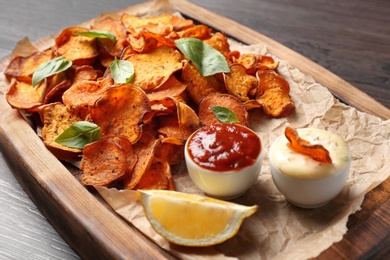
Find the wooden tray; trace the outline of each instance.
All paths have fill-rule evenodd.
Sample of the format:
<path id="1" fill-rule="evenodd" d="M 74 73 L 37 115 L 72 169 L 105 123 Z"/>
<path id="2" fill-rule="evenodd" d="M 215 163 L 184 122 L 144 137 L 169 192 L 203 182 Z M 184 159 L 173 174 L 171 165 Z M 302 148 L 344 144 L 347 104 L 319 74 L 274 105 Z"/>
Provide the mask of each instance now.
<path id="1" fill-rule="evenodd" d="M 163 258 L 174 259 L 172 255 L 161 249 L 110 209 L 98 196 L 81 185 L 68 169 L 49 152 L 33 130 L 17 111 L 10 108 L 3 97 L 0 97 L 0 113 L 1 117 L 0 134 L 0 146 L 15 176 L 37 206 L 50 222 L 69 244 L 82 258 L 95 259 L 121 259 L 130 258 L 159 259 Z M 244 43 L 249 44 L 264 42 L 271 53 L 281 59 L 286 60 L 306 74 L 313 76 L 316 81 L 328 88 L 334 95 L 350 105 L 364 112 L 386 119 L 390 119 L 390 110 L 374 100 L 367 95 L 319 65 L 269 38 L 240 24 L 183 0 L 178 0 L 173 3 L 175 9 L 189 18 L 208 25 Z M 321 254 L 318 259 L 351 258 L 369 258 L 390 255 L 390 179 L 387 180 L 367 194 L 362 206 L 362 210 L 351 216 L 348 223 L 348 230 L 343 240 L 335 244 Z M 43 46 L 52 44 L 52 38 L 48 37 L 36 43 Z M 4 69 L 10 58 L 6 57 L 0 60 L 0 70 Z M 128 8 L 144 6 L 147 3 Z"/>

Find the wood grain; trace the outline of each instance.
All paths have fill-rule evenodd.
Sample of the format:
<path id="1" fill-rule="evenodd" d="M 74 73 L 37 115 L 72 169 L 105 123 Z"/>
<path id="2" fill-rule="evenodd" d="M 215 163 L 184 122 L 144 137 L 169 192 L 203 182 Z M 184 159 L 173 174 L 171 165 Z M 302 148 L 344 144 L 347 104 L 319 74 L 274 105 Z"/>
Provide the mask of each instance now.
<path id="1" fill-rule="evenodd" d="M 146 239 L 100 203 L 90 192 L 80 185 L 76 179 L 49 153 L 41 152 L 46 151 L 39 139 L 31 141 L 28 137 L 35 134 L 26 124 L 15 111 L 9 111 L 8 105 L 0 102 L 1 122 L 15 122 L 6 125 L 2 124 L 0 133 L 1 137 L 0 142 L 4 156 L 10 164 L 16 177 L 45 215 L 72 247 L 84 258 L 114 258 L 124 257 L 128 254 L 145 258 L 171 257 Z M 198 20 L 237 37 L 241 41 L 248 43 L 263 41 L 269 46 L 269 50 L 278 57 L 288 60 L 301 70 L 313 76 L 331 90 L 334 94 L 363 111 L 385 118 L 390 118 L 388 110 L 377 102 L 319 65 L 265 36 L 228 19 L 184 1 L 176 1 L 175 4 L 180 11 Z M 389 254 L 389 244 L 384 242 L 389 241 L 388 229 L 389 225 L 389 179 L 367 195 L 361 211 L 352 216 L 348 224 L 349 230 L 344 239 L 323 253 L 319 259 L 329 259 L 335 257 L 379 257 Z M 40 154 L 34 157 L 31 164 L 24 159 L 29 153 Z M 92 207 L 98 218 L 91 221 L 90 211 Z M 131 234 L 141 238 L 133 242 Z M 113 219 L 113 223 L 105 223 L 107 218 Z M 80 198 L 85 198 L 85 201 L 74 204 Z M 58 188 L 58 182 L 66 184 Z M 95 230 L 103 224 L 102 230 Z M 58 162 L 52 165 L 52 159 Z M 32 171 L 33 175 L 25 174 Z"/>

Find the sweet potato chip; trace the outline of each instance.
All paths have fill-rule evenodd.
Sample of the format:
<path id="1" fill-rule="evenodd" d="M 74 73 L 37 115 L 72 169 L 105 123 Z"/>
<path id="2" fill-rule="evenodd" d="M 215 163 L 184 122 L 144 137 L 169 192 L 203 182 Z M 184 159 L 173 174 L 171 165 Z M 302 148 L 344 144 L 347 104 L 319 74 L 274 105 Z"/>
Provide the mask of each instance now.
<path id="1" fill-rule="evenodd" d="M 163 138 L 165 139 L 161 139 L 161 144 L 158 148 L 156 152 L 155 157 L 159 158 L 161 160 L 166 161 L 170 164 L 168 165 L 173 165 L 180 164 L 184 159 L 184 146 L 182 142 L 178 142 L 174 141 L 173 142 L 174 138 Z"/>
<path id="2" fill-rule="evenodd" d="M 266 90 L 274 88 L 279 88 L 283 89 L 286 93 L 290 93 L 290 88 L 289 84 L 284 78 L 274 71 L 272 70 L 259 70 L 256 72 L 256 76 L 260 83 L 260 87 L 259 90 L 258 95 L 262 95 Z"/>
<path id="3" fill-rule="evenodd" d="M 229 94 L 211 94 L 202 100 L 199 106 L 199 111 L 198 113 L 201 126 L 203 126 L 211 124 L 220 123 L 220 122 L 213 112 L 212 109 L 213 106 L 220 106 L 225 107 L 235 113 L 240 124 L 248 127 L 249 125 L 248 117 L 248 113 L 242 102 L 237 98 Z"/>
<path id="4" fill-rule="evenodd" d="M 123 49 L 122 40 L 127 38 L 127 33 L 126 29 L 121 20 L 117 20 L 111 17 L 108 16 L 100 20 L 95 24 L 91 26 L 91 30 L 97 30 L 106 31 L 111 33 L 115 35 L 116 39 L 115 43 L 110 39 L 100 38 L 98 41 L 103 44 L 100 45 L 105 48 L 112 56 L 118 56 Z"/>
<path id="5" fill-rule="evenodd" d="M 205 43 L 211 46 L 217 50 L 223 55 L 227 58 L 230 52 L 230 46 L 228 42 L 227 38 L 223 33 L 217 32 L 211 36 L 211 38 L 204 40 Z"/>
<path id="6" fill-rule="evenodd" d="M 156 150 L 160 143 L 160 140 L 155 138 L 154 136 L 148 133 L 144 133 L 137 143 L 136 142 L 133 146 L 134 151 L 137 156 L 138 160 L 132 173 L 125 181 L 125 189 L 133 189 L 138 184 L 141 179 L 143 175 L 149 168 L 153 161 L 154 155 Z"/>
<path id="7" fill-rule="evenodd" d="M 172 48 L 165 46 L 160 46 L 149 53 L 143 54 L 131 55 L 126 59 L 131 62 L 134 68 L 134 79 L 131 83 L 147 92 L 149 92 L 153 90 L 161 85 L 170 78 L 171 75 L 182 68 L 181 57 L 180 53 L 176 50 Z"/>
<path id="8" fill-rule="evenodd" d="M 221 93 L 226 92 L 226 89 L 223 83 L 222 83 L 214 76 L 203 77 L 200 73 L 196 67 L 189 62 L 184 65 L 182 72 L 182 78 L 183 82 L 187 85 L 187 90 L 190 96 L 194 101 L 195 103 L 199 104 L 201 100 L 210 94 L 215 93 Z"/>
<path id="9" fill-rule="evenodd" d="M 151 103 L 156 102 L 163 100 L 167 97 L 177 97 L 181 95 L 185 90 L 187 86 L 178 80 L 175 76 L 176 75 L 171 75 L 167 81 L 159 87 L 154 90 L 153 92 L 147 93 L 147 95 Z"/>
<path id="10" fill-rule="evenodd" d="M 80 113 L 85 115 L 89 113 L 91 109 L 99 98 L 104 95 L 105 91 L 110 88 L 113 84 L 113 80 L 109 78 L 103 78 L 97 81 L 83 80 L 77 82 L 64 92 L 62 99 L 63 103 L 70 109 L 74 110 L 78 110 Z"/>
<path id="11" fill-rule="evenodd" d="M 170 165 L 165 161 L 157 160 L 155 157 L 152 163 L 146 172 L 145 172 L 140 180 L 134 188 L 135 189 L 148 189 L 167 190 L 169 187 L 169 182 L 168 177 L 169 175 L 171 180 L 172 179 Z"/>
<path id="12" fill-rule="evenodd" d="M 31 85 L 32 80 L 32 76 L 36 69 L 42 64 L 51 60 L 53 54 L 51 49 L 40 52 L 36 52 L 26 57 L 17 56 L 13 58 L 5 69 L 4 73 L 8 80 L 11 80 L 11 78 L 16 78 L 20 82 L 30 83 Z"/>
<path id="13" fill-rule="evenodd" d="M 93 64 L 95 60 L 99 53 L 97 43 L 95 38 L 91 38 L 83 36 L 77 34 L 77 32 L 84 32 L 89 31 L 85 28 L 79 27 L 70 27 L 65 29 L 56 37 L 55 42 L 55 48 L 54 48 L 56 56 L 63 56 L 67 59 L 73 62 L 74 65 L 89 65 Z"/>
<path id="14" fill-rule="evenodd" d="M 112 138 L 106 138 L 89 144 L 84 146 L 80 169 L 81 173 L 80 180 L 86 185 L 99 185 L 103 186 L 108 185 L 121 178 L 126 174 L 126 156 L 124 151 L 118 143 Z"/>
<path id="15" fill-rule="evenodd" d="M 101 128 L 101 136 L 123 136 L 129 139 L 132 144 L 138 141 L 142 133 L 142 121 L 145 114 L 150 111 L 150 106 L 149 101 L 145 93 L 139 88 L 129 84 L 125 84 L 107 89 L 102 97 L 97 100 L 91 111 L 92 120 Z"/>
<path id="16" fill-rule="evenodd" d="M 197 38 L 201 40 L 205 40 L 210 38 L 212 30 L 207 26 L 202 24 L 200 24 L 181 31 L 176 34 L 178 34 L 180 38 Z"/>
<path id="17" fill-rule="evenodd" d="M 173 115 L 166 116 L 162 116 L 158 117 L 160 124 L 160 126 L 157 131 L 161 135 L 163 139 L 168 138 L 174 138 L 174 139 L 182 144 L 186 143 L 185 142 L 192 133 L 195 130 L 191 127 L 185 126 L 180 126 L 179 123 L 177 114 L 173 114 Z"/>
<path id="18" fill-rule="evenodd" d="M 233 64 L 230 68 L 231 72 L 224 75 L 225 84 L 227 91 L 242 101 L 248 101 L 252 95 L 254 98 L 257 92 L 259 84 L 257 79 L 253 76 L 247 74 L 244 66 L 240 64 Z"/>
<path id="19" fill-rule="evenodd" d="M 312 144 L 309 142 L 299 137 L 298 133 L 295 128 L 290 127 L 286 127 L 285 131 L 285 135 L 289 142 L 287 145 L 290 149 L 298 153 L 310 156 L 312 158 L 317 161 L 327 163 L 332 163 L 332 160 L 329 154 L 329 151 L 321 145 L 319 144 Z"/>
<path id="20" fill-rule="evenodd" d="M 262 106 L 265 113 L 270 116 L 275 117 L 286 117 L 292 114 L 295 109 L 295 105 L 290 96 L 288 92 L 283 89 L 279 87 L 267 89 L 262 96 L 256 99 Z"/>
<path id="21" fill-rule="evenodd" d="M 25 109 L 30 111 L 34 111 L 36 107 L 37 107 L 43 104 L 46 89 L 46 85 L 45 81 L 43 81 L 35 87 L 32 87 L 31 83 L 20 82 L 15 79 L 12 79 L 8 90 L 6 94 L 6 99 L 8 103 L 12 108 Z"/>
<path id="22" fill-rule="evenodd" d="M 118 143 L 123 150 L 125 154 L 126 162 L 126 175 L 129 176 L 130 176 L 136 164 L 138 159 L 136 154 L 134 153 L 132 143 L 126 138 L 118 136 L 114 136 L 116 137 L 113 137 L 114 141 Z"/>
<path id="23" fill-rule="evenodd" d="M 258 57 L 258 62 L 256 68 L 260 70 L 276 70 L 279 64 L 279 62 L 274 60 L 271 56 L 263 55 L 257 55 Z"/>
<path id="24" fill-rule="evenodd" d="M 85 120 L 84 118 L 79 116 L 75 113 L 67 109 L 66 106 L 59 102 L 56 102 L 39 107 L 38 112 L 40 116 L 43 127 L 41 131 L 41 135 L 47 148 L 53 152 L 58 158 L 63 159 L 67 159 L 72 158 L 78 155 L 81 151 L 81 150 L 69 147 L 56 143 L 55 140 L 63 131 L 70 127 L 74 123 Z"/>
<path id="25" fill-rule="evenodd" d="M 68 77 L 66 72 L 63 72 L 56 74 L 46 79 L 46 89 L 45 93 L 44 102 L 46 104 L 56 102 L 60 102 L 62 98 L 63 93 L 71 86 L 72 82 L 70 78 Z"/>
<path id="26" fill-rule="evenodd" d="M 121 19 L 125 27 L 130 31 L 133 29 L 138 28 L 144 28 L 148 26 L 150 24 L 171 24 L 176 31 L 191 27 L 195 24 L 192 22 L 194 21 L 185 19 L 175 16 L 171 14 L 164 14 L 156 16 L 151 16 L 146 18 L 142 18 L 128 14 L 124 14 Z"/>
<path id="27" fill-rule="evenodd" d="M 241 55 L 237 58 L 234 57 L 233 62 L 239 64 L 240 64 L 245 67 L 246 71 L 247 74 L 254 75 L 257 70 L 257 65 L 259 61 L 259 56 L 253 53 L 246 53 Z"/>

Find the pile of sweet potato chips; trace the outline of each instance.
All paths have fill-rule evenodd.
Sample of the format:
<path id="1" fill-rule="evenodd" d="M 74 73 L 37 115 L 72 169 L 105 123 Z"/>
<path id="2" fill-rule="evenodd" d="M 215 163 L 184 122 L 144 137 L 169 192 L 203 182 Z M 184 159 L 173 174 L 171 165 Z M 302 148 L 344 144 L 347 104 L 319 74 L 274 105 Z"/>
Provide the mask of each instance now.
<path id="1" fill-rule="evenodd" d="M 153 17 L 143 18 L 123 14 L 120 19 L 107 17 L 98 21 L 89 28 L 73 27 L 64 29 L 56 38 L 52 48 L 34 53 L 27 57 L 14 56 L 4 73 L 11 84 L 5 98 L 13 108 L 25 110 L 29 113 L 38 115 L 42 124 L 42 137 L 46 146 L 54 155 L 63 160 L 81 158 L 81 181 L 86 185 L 101 185 L 126 189 L 175 189 L 170 166 L 183 162 L 184 143 L 192 132 L 201 126 L 219 122 L 211 110 L 212 106 L 224 106 L 236 114 L 240 124 L 248 126 L 248 110 L 257 109 L 272 117 L 287 117 L 296 109 L 290 96 L 289 84 L 277 72 L 278 63 L 272 57 L 255 54 L 244 54 L 230 49 L 226 36 L 220 32 L 214 32 L 204 24 L 196 25 L 193 21 L 168 14 Z M 230 73 L 220 73 L 210 76 L 202 76 L 196 67 L 176 46 L 174 41 L 182 38 L 196 38 L 213 47 L 225 57 L 230 68 Z M 83 149 L 70 148 L 55 141 L 60 134 L 74 123 L 80 121 L 88 121 L 100 126 L 100 140 L 85 145 Z M 66 70 L 47 77 L 34 87 L 32 85 L 32 76 L 40 65 L 61 56 L 72 62 L 72 66 Z M 109 64 L 115 59 L 130 61 L 134 68 L 134 77 L 130 83 L 117 84 L 112 77 Z M 91 30 L 107 31 L 115 35 L 115 41 L 108 39 L 87 37 L 79 34 Z"/>

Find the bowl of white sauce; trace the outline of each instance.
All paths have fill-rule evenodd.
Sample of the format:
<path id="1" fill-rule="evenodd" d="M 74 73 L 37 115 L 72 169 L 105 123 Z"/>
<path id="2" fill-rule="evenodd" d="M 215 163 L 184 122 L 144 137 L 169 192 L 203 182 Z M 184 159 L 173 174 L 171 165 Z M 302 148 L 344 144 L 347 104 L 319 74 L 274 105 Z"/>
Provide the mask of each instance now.
<path id="1" fill-rule="evenodd" d="M 326 163 L 317 161 L 309 156 L 294 151 L 288 147 L 289 141 L 284 134 L 280 136 L 272 143 L 269 153 L 271 173 L 273 181 L 278 190 L 282 193 L 289 202 L 299 207 L 306 208 L 317 208 L 326 204 L 340 193 L 345 185 L 349 175 L 351 159 L 349 147 L 345 140 L 339 136 L 335 134 L 325 130 L 313 128 L 302 128 L 297 130 L 299 137 L 313 144 L 320 144 L 329 151 L 332 163 Z"/>

